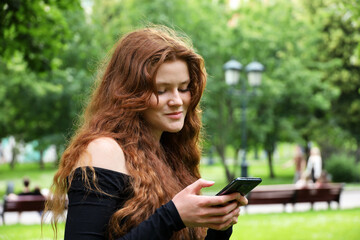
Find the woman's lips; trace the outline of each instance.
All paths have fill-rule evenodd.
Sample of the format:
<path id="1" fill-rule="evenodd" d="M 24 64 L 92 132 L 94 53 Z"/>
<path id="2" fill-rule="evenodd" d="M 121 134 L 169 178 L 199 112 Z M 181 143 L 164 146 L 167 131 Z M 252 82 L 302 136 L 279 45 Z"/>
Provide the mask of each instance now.
<path id="1" fill-rule="evenodd" d="M 181 111 L 179 112 L 174 112 L 166 114 L 166 116 L 172 119 L 180 119 L 182 116 L 182 112 Z"/>

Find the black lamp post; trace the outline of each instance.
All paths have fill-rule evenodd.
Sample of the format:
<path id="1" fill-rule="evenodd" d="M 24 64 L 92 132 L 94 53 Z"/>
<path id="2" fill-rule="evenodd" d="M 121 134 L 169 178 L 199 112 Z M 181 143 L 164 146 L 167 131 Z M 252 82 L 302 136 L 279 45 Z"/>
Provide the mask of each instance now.
<path id="1" fill-rule="evenodd" d="M 248 177 L 248 165 L 246 159 L 246 152 L 247 144 L 246 146 L 247 138 L 246 117 L 247 99 L 248 101 L 247 90 L 247 84 L 245 79 L 241 79 L 240 79 L 240 74 L 242 70 L 242 64 L 236 60 L 232 59 L 224 64 L 225 78 L 226 83 L 231 86 L 236 86 L 239 80 L 241 80 L 241 85 L 242 104 L 241 109 L 242 107 L 242 137 L 241 141 L 243 153 L 241 164 L 241 177 Z M 247 65 L 245 69 L 247 73 L 247 78 L 250 86 L 256 87 L 260 85 L 262 77 L 262 72 L 264 71 L 264 67 L 261 63 L 257 62 L 252 62 Z"/>

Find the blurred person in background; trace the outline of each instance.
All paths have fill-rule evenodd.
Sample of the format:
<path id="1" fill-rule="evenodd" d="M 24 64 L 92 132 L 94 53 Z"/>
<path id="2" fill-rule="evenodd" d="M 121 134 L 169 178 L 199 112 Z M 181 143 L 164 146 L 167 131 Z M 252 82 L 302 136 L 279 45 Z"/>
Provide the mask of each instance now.
<path id="1" fill-rule="evenodd" d="M 294 178 L 293 182 L 295 183 L 299 180 L 301 179 L 302 174 L 305 169 L 306 165 L 306 163 L 303 151 L 301 147 L 302 146 L 296 145 L 295 148 L 294 158 L 284 164 L 283 165 L 284 168 L 287 168 L 291 166 L 294 166 L 295 170 L 294 174 Z"/>
<path id="2" fill-rule="evenodd" d="M 312 147 L 310 151 L 310 155 L 308 160 L 307 165 L 306 171 L 311 174 L 311 177 L 314 183 L 315 183 L 317 179 L 321 176 L 322 170 L 322 160 L 321 156 L 320 149 L 316 147 Z"/>
<path id="3" fill-rule="evenodd" d="M 324 187 L 328 186 L 331 181 L 330 177 L 327 171 L 326 170 L 322 170 L 320 177 L 316 180 L 315 185 L 318 188 Z"/>
<path id="4" fill-rule="evenodd" d="M 301 177 L 301 175 L 305 168 L 306 164 L 305 157 L 304 159 L 304 154 L 302 149 L 298 144 L 295 148 L 295 155 L 293 160 L 294 162 L 295 167 L 294 182 L 295 184 Z"/>
<path id="5" fill-rule="evenodd" d="M 24 177 L 23 180 L 23 188 L 22 192 L 21 192 L 17 195 L 27 195 L 31 194 L 30 187 L 30 179 L 28 177 Z"/>
<path id="6" fill-rule="evenodd" d="M 295 184 L 296 188 L 301 189 L 312 188 L 314 183 L 313 182 L 311 178 L 311 174 L 306 171 L 302 172 L 300 179 L 299 178 Z"/>

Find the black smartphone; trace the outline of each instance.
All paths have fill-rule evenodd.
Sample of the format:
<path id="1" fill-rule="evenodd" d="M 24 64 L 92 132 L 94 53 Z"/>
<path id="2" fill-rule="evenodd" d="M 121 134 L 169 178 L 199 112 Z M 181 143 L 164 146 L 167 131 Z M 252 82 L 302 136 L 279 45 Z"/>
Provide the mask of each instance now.
<path id="1" fill-rule="evenodd" d="M 240 177 L 235 179 L 226 186 L 219 192 L 216 195 L 216 196 L 228 194 L 235 192 L 239 192 L 240 194 L 244 196 L 247 194 L 259 184 L 262 182 L 262 179 L 260 178 Z"/>

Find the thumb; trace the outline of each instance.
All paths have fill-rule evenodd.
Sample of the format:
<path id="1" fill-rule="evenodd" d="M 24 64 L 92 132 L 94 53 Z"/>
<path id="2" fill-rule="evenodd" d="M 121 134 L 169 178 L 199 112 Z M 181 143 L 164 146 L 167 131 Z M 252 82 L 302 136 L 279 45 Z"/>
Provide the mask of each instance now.
<path id="1" fill-rule="evenodd" d="M 213 186 L 215 182 L 213 181 L 208 181 L 203 179 L 199 179 L 196 181 L 190 185 L 189 184 L 190 191 L 194 194 L 195 194 L 199 195 L 201 191 L 202 188 Z"/>

